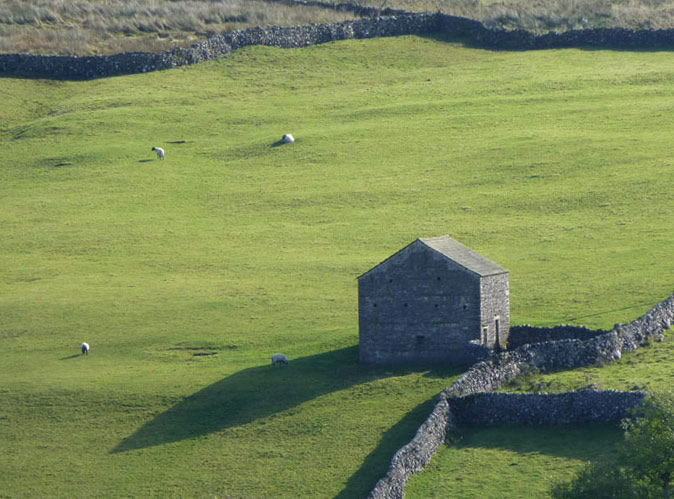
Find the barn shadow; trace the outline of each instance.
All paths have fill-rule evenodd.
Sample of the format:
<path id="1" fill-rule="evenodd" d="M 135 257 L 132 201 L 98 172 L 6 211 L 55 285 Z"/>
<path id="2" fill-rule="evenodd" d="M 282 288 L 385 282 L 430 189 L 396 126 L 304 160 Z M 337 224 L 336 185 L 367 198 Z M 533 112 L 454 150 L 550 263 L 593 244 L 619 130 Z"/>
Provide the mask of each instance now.
<path id="1" fill-rule="evenodd" d="M 212 384 L 187 397 L 145 424 L 111 451 L 116 453 L 134 450 L 192 438 L 218 432 L 276 414 L 323 395 L 362 383 L 389 376 L 397 376 L 417 371 L 413 368 L 375 368 L 360 366 L 358 360 L 358 346 L 342 349 L 291 360 L 288 366 L 272 366 L 268 364 L 262 366 L 245 369 Z"/>

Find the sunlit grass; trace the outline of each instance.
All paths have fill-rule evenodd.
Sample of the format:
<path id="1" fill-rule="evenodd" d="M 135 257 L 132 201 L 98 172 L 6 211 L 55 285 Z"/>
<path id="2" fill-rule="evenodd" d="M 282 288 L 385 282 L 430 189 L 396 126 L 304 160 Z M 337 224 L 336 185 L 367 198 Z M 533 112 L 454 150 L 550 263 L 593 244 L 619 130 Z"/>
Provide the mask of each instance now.
<path id="1" fill-rule="evenodd" d="M 357 276 L 418 237 L 448 234 L 510 270 L 512 318 L 515 323 L 554 324 L 569 321 L 600 328 L 633 319 L 672 292 L 672 171 L 668 135 L 674 121 L 674 57 L 670 54 L 572 50 L 519 53 L 481 51 L 430 38 L 406 37 L 337 43 L 297 50 L 251 47 L 210 63 L 167 71 L 84 82 L 2 79 L 0 115 L 0 358 L 1 496 L 73 495 L 114 495 L 363 497 L 386 470 L 393 452 L 410 439 L 432 406 L 432 398 L 460 374 L 451 370 L 363 368 L 357 364 Z M 272 370 L 268 355 L 282 351 L 291 359 L 287 370 Z M 295 144 L 273 147 L 284 132 L 296 136 Z M 151 146 L 166 148 L 166 161 L 156 161 Z M 82 340 L 92 345 L 89 357 L 77 356 Z M 562 457 L 559 466 L 573 469 L 577 460 Z"/>
<path id="2" fill-rule="evenodd" d="M 463 428 L 458 441 L 450 443 L 437 452 L 431 463 L 422 473 L 413 476 L 405 489 L 406 498 L 441 498 L 450 497 L 473 498 L 502 498 L 547 497 L 550 484 L 570 478 L 589 460 L 606 459 L 611 460 L 616 444 L 622 440 L 622 431 L 616 427 L 590 425 L 585 427 L 565 426 L 530 427 Z"/>

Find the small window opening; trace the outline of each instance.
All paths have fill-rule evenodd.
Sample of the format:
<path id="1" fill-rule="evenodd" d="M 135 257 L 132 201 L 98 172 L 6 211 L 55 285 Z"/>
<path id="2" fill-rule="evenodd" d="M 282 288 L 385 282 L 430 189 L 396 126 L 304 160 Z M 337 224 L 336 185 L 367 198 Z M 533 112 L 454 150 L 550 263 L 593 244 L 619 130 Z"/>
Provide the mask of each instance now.
<path id="1" fill-rule="evenodd" d="M 423 345 L 425 342 L 425 336 L 421 335 L 417 335 L 416 338 L 417 345 Z"/>
<path id="2" fill-rule="evenodd" d="M 404 307 L 407 308 L 408 306 L 407 302 L 406 304 L 405 302 Z"/>
<path id="3" fill-rule="evenodd" d="M 437 307 L 440 305 L 436 304 L 434 306 L 435 308 L 439 308 Z"/>
<path id="4" fill-rule="evenodd" d="M 467 308 L 467 305 L 464 304 L 463 307 L 464 312 Z"/>
<path id="5" fill-rule="evenodd" d="M 376 308 L 377 306 L 376 302 L 375 304 L 374 302 L 373 307 Z"/>

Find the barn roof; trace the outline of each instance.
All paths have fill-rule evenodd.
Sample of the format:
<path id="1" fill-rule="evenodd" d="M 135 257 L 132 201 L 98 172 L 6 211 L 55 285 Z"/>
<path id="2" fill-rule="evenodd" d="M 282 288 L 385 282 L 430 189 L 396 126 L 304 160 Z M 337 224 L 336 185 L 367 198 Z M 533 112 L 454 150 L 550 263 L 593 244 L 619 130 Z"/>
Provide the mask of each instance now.
<path id="1" fill-rule="evenodd" d="M 445 256 L 461 266 L 481 276 L 486 276 L 507 273 L 508 270 L 482 256 L 464 245 L 446 235 L 429 238 L 418 238 L 422 243 Z"/>
<path id="2" fill-rule="evenodd" d="M 480 276 L 487 276 L 508 273 L 508 270 L 480 255 L 474 251 L 446 235 L 428 238 L 419 238 L 409 245 L 368 271 L 361 275 L 360 278 L 364 276 L 374 269 L 386 264 L 390 260 L 406 249 L 416 244 L 421 244 L 442 255 L 462 267 Z"/>

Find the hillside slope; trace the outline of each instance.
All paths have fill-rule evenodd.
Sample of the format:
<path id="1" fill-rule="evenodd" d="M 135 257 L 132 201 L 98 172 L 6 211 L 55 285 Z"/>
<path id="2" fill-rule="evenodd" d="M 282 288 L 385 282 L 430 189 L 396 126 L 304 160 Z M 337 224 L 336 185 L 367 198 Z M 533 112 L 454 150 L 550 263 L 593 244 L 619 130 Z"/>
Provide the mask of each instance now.
<path id="1" fill-rule="evenodd" d="M 672 291 L 672 163 L 668 147 L 674 101 L 673 54 L 569 50 L 519 53 L 481 51 L 429 38 L 404 37 L 339 43 L 296 50 L 253 47 L 206 64 L 162 72 L 86 82 L 60 82 L 3 78 L 0 90 L 1 203 L 0 218 L 0 387 L 1 496 L 113 495 L 362 497 L 385 471 L 392 453 L 412 436 L 430 408 L 429 400 L 459 373 L 445 369 L 369 369 L 357 365 L 356 277 L 417 237 L 448 234 L 510 270 L 513 321 L 542 324 L 572 322 L 601 328 L 636 317 Z M 268 356 L 279 350 L 292 359 L 287 369 L 271 369 Z M 273 146 L 283 133 L 292 133 L 298 141 L 288 146 Z M 167 160 L 156 161 L 150 147 L 164 146 Z M 87 359 L 77 355 L 82 340 L 92 345 Z"/>

